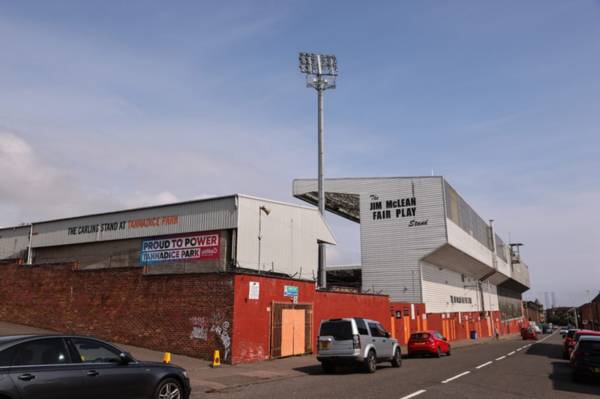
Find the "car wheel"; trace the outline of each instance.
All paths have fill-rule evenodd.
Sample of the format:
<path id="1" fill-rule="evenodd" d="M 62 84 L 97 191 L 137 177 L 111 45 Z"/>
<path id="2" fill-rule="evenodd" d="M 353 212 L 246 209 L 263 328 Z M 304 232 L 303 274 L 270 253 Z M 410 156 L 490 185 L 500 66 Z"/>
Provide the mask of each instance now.
<path id="1" fill-rule="evenodd" d="M 441 347 L 440 348 L 438 345 L 437 350 L 435 354 L 435 357 L 439 358 L 439 356 L 440 358 L 442 354 Z"/>
<path id="2" fill-rule="evenodd" d="M 325 361 L 321 363 L 322 369 L 325 373 L 331 373 L 335 370 L 335 366 L 332 362 L 326 361 Z"/>
<path id="3" fill-rule="evenodd" d="M 181 383 L 177 380 L 172 378 L 168 378 L 161 381 L 158 386 L 155 393 L 154 398 L 157 399 L 183 399 L 184 395 L 183 394 L 182 387 Z"/>
<path id="4" fill-rule="evenodd" d="M 394 354 L 391 360 L 391 365 L 394 367 L 401 367 L 402 363 L 402 360 L 400 348 L 396 348 L 394 352 Z"/>
<path id="5" fill-rule="evenodd" d="M 374 350 L 370 350 L 365 360 L 364 361 L 364 370 L 368 373 L 374 373 L 376 370 L 376 363 L 377 365 L 376 355 Z"/>
<path id="6" fill-rule="evenodd" d="M 448 346 L 448 349 L 446 353 L 447 356 L 451 356 L 451 348 L 452 347 Z"/>

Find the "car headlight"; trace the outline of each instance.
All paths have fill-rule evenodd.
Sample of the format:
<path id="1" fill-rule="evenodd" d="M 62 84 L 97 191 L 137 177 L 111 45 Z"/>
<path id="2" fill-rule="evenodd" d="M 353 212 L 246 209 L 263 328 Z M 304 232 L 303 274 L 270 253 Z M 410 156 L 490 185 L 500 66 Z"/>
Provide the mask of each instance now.
<path id="1" fill-rule="evenodd" d="M 187 371 L 183 370 L 182 373 L 186 379 L 189 379 Z"/>

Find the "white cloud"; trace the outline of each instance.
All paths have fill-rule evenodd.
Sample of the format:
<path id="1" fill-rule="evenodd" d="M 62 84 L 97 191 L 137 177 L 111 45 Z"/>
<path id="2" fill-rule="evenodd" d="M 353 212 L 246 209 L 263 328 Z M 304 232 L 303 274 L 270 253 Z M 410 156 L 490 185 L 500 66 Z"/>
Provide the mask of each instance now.
<path id="1" fill-rule="evenodd" d="M 68 170 L 45 159 L 23 136 L 13 132 L 0 131 L 0 222 L 0 226 L 8 226 L 26 222 L 45 220 L 62 217 L 73 216 L 132 207 L 146 206 L 176 202 L 178 198 L 175 194 L 167 190 L 155 192 L 135 191 L 131 193 L 123 193 L 118 190 L 110 190 L 94 181 L 93 176 Z"/>

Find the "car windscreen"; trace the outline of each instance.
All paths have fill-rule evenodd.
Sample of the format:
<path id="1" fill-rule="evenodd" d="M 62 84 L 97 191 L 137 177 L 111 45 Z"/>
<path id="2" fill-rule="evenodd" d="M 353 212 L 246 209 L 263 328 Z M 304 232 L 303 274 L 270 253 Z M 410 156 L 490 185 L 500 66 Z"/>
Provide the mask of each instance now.
<path id="1" fill-rule="evenodd" d="M 325 322 L 321 325 L 320 336 L 331 336 L 337 340 L 352 340 L 352 327 L 350 321 L 340 320 L 338 321 L 329 321 Z"/>
<path id="2" fill-rule="evenodd" d="M 583 352 L 591 353 L 596 354 L 600 354 L 600 341 L 582 340 L 579 344 L 579 350 Z"/>
<path id="3" fill-rule="evenodd" d="M 411 335 L 410 339 L 414 341 L 427 340 L 430 338 L 430 334 L 428 333 L 415 333 Z"/>

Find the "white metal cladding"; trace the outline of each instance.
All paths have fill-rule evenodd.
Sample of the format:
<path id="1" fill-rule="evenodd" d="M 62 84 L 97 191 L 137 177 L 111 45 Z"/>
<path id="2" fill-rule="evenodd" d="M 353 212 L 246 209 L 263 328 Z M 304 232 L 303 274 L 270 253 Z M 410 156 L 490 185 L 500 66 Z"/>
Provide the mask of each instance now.
<path id="1" fill-rule="evenodd" d="M 335 240 L 329 228 L 317 209 L 244 196 L 239 196 L 239 221 L 237 233 L 237 266 L 245 268 L 269 271 L 286 274 L 298 278 L 313 279 L 317 276 L 318 256 L 318 240 L 335 245 Z M 262 213 L 261 220 L 262 227 L 261 266 L 258 265 L 258 246 L 259 210 L 262 205 L 270 211 L 269 215 Z"/>
<path id="2" fill-rule="evenodd" d="M 0 229 L 0 259 L 7 259 L 21 257 L 27 250 L 29 243 L 30 227 L 28 224 L 27 226 L 23 226 Z"/>
<path id="3" fill-rule="evenodd" d="M 463 281 L 463 275 L 425 262 L 421 263 L 423 274 L 423 301 L 426 305 L 426 311 L 431 313 L 450 312 L 467 312 L 480 310 L 480 300 L 476 286 L 478 280 L 465 276 Z M 452 302 L 451 296 L 463 298 L 469 298 L 470 303 L 466 303 Z"/>
<path id="4" fill-rule="evenodd" d="M 189 232 L 196 232 L 236 228 L 237 218 L 236 196 L 230 196 L 168 205 L 79 217 L 39 223 L 34 223 L 32 242 L 32 247 L 42 247 L 134 238 L 156 236 Z M 99 226 L 105 224 L 118 225 L 117 230 L 112 230 L 92 232 L 80 232 L 79 229 L 88 226 L 86 230 L 94 230 L 92 226 Z M 146 227 L 139 227 L 147 224 L 149 219 L 153 224 L 158 220 L 158 225 L 150 225 Z M 69 234 L 74 230 L 68 230 L 75 228 L 75 234 Z M 125 228 L 119 228 L 124 222 Z"/>
<path id="5" fill-rule="evenodd" d="M 497 257 L 496 270 L 494 267 L 490 229 L 480 216 L 440 177 L 392 177 L 388 178 L 350 178 L 326 179 L 324 186 L 327 198 L 326 209 L 345 216 L 334 208 L 341 204 L 329 203 L 333 193 L 360 196 L 360 218 L 352 218 L 361 222 L 361 247 L 363 290 L 383 291 L 396 301 L 420 302 L 422 297 L 419 261 L 426 260 L 474 278 L 492 277 L 491 287 L 508 279 L 512 275 L 510 264 L 503 259 L 510 259 L 506 245 L 499 239 L 500 247 L 496 250 L 502 253 Z M 418 221 L 423 215 L 428 216 L 428 225 L 415 228 L 388 220 L 373 220 L 369 206 L 372 201 L 370 195 L 401 197 L 406 194 L 407 185 L 418 187 L 415 193 L 418 209 L 414 219 Z M 316 192 L 317 183 L 315 179 L 295 179 L 293 185 L 294 196 L 310 202 L 309 194 Z M 491 294 L 489 301 L 492 308 L 497 308 L 497 295 Z M 444 201 L 444 195 L 452 195 L 455 200 Z M 450 219 L 452 215 L 460 225 Z"/>
<path id="6" fill-rule="evenodd" d="M 373 185 L 360 195 L 361 221 L 361 254 L 363 266 L 362 278 L 364 290 L 371 289 L 377 292 L 381 290 L 390 296 L 393 301 L 412 302 L 423 302 L 421 281 L 420 258 L 446 242 L 446 235 L 441 178 L 431 177 L 429 178 L 408 178 L 373 181 Z M 369 208 L 379 201 L 385 209 L 388 201 L 415 197 L 416 209 L 415 215 L 396 217 L 394 208 L 390 219 L 379 220 L 377 212 Z M 413 225 L 414 222 L 427 223 L 423 225 Z"/>
<path id="7" fill-rule="evenodd" d="M 453 220 L 447 219 L 448 239 L 448 243 L 481 263 L 482 273 L 483 274 L 487 273 L 493 269 L 493 254 L 487 247 L 452 221 Z"/>
<path id="8" fill-rule="evenodd" d="M 387 293 L 393 301 L 422 302 L 420 259 L 427 253 L 442 245 L 446 240 L 442 177 L 391 177 L 389 178 L 369 178 L 325 179 L 325 192 L 330 193 L 355 194 L 359 196 L 360 210 L 361 253 L 363 290 Z M 416 215 L 395 217 L 397 208 L 387 208 L 385 202 L 412 198 L 416 199 Z M 316 191 L 316 180 L 312 179 L 294 180 L 294 195 L 299 196 L 304 193 Z M 390 210 L 392 218 L 387 219 L 374 219 L 371 203 L 382 201 L 382 210 Z M 427 221 L 427 225 L 409 226 L 412 220 L 420 222 Z M 401 207 L 398 208 L 412 208 L 412 206 Z M 374 201 L 374 196 L 380 199 Z"/>

